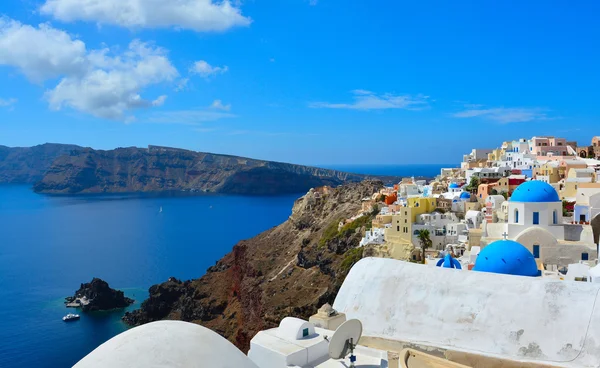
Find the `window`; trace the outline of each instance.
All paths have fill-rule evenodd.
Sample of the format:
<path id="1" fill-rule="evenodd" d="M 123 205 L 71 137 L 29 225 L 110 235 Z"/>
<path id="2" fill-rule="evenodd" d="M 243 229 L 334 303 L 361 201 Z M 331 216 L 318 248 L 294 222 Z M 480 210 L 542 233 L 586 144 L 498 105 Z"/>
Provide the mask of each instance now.
<path id="1" fill-rule="evenodd" d="M 539 212 L 533 212 L 533 224 L 535 225 L 539 225 Z"/>
<path id="2" fill-rule="evenodd" d="M 557 224 L 557 212 L 555 209 L 553 212 L 553 224 Z"/>
<path id="3" fill-rule="evenodd" d="M 303 337 L 307 337 L 309 334 L 309 330 L 308 328 L 304 328 L 302 334 Z"/>
<path id="4" fill-rule="evenodd" d="M 407 219 L 406 218 L 404 222 L 407 223 Z"/>
<path id="5" fill-rule="evenodd" d="M 581 256 L 581 260 L 587 261 L 589 258 L 589 257 L 588 253 L 582 253 Z"/>
<path id="6" fill-rule="evenodd" d="M 538 245 L 533 245 L 533 252 L 534 258 L 539 259 L 540 257 L 540 246 Z"/>
<path id="7" fill-rule="evenodd" d="M 515 209 L 514 214 L 514 223 L 518 223 L 519 221 L 519 213 L 518 209 Z"/>
<path id="8" fill-rule="evenodd" d="M 412 256 L 412 260 L 415 261 L 416 259 L 416 255 L 413 254 Z"/>
<path id="9" fill-rule="evenodd" d="M 400 231 L 400 227 L 398 225 L 397 227 L 397 231 L 399 232 Z"/>

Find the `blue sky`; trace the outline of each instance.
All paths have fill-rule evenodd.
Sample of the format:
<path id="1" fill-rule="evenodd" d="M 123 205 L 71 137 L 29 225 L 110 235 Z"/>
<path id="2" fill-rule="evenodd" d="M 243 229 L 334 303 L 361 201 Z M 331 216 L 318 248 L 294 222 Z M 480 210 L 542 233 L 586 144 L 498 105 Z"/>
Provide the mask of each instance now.
<path id="1" fill-rule="evenodd" d="M 516 1 L 494 2 L 470 1 L 367 1 L 307 0 L 220 2 L 205 0 L 180 0 L 177 6 L 161 0 L 9 0 L 0 2 L 0 145 L 26 146 L 49 142 L 72 143 L 102 149 L 153 144 L 305 164 L 388 164 L 457 162 L 471 147 L 495 147 L 505 140 L 538 135 L 557 135 L 586 144 L 600 132 L 599 96 L 600 30 L 596 19 L 600 6 L 596 1 Z"/>

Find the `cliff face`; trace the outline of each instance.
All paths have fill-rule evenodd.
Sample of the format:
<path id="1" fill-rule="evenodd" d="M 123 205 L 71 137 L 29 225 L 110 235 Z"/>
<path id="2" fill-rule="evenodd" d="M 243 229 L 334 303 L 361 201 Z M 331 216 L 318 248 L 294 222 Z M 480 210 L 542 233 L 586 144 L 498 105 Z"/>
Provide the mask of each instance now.
<path id="1" fill-rule="evenodd" d="M 43 175 L 50 167 L 53 161 L 58 157 L 83 148 L 75 145 L 55 144 L 49 143 L 32 147 L 12 147 L 0 146 L 0 183 L 33 183 L 42 179 Z"/>
<path id="2" fill-rule="evenodd" d="M 251 239 L 237 243 L 231 252 L 207 270 L 206 274 L 198 279 L 183 282 L 173 278 L 162 284 L 152 286 L 149 291 L 151 297 L 142 303 L 141 309 L 125 315 L 124 320 L 133 326 L 161 319 L 177 319 L 199 323 L 220 333 L 244 350 L 248 349 L 251 338 L 260 330 L 276 326 L 284 316 L 307 318 L 326 302 L 332 303 L 350 267 L 362 257 L 362 248 L 356 248 L 364 230 L 364 224 L 370 223 L 371 215 L 365 216 L 338 231 L 337 225 L 341 219 L 352 217 L 359 211 L 362 198 L 370 195 L 382 187 L 382 182 L 366 181 L 332 189 L 323 194 L 312 191 L 295 202 L 292 214 L 286 222 Z"/>
<path id="3" fill-rule="evenodd" d="M 151 146 L 147 149 L 141 148 L 123 148 L 107 151 L 88 149 L 73 151 L 56 159 L 41 180 L 35 184 L 34 190 L 43 193 L 63 193 L 67 194 L 86 193 L 180 191 L 262 195 L 303 192 L 312 187 L 327 185 L 335 186 L 347 182 L 356 182 L 366 178 L 362 175 L 352 174 L 337 171 L 297 165 L 176 149 Z"/>

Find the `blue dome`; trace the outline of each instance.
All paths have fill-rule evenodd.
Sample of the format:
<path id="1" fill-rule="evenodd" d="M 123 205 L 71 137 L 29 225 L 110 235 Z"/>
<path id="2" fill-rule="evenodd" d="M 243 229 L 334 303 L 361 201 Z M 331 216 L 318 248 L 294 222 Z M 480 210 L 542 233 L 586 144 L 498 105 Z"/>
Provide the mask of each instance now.
<path id="1" fill-rule="evenodd" d="M 439 260 L 436 264 L 437 267 L 450 268 L 462 269 L 462 267 L 458 260 L 454 259 L 450 254 L 446 254 L 443 258 Z"/>
<path id="2" fill-rule="evenodd" d="M 518 186 L 512 194 L 510 201 L 515 202 L 559 202 L 560 200 L 559 196 L 555 189 L 550 185 L 544 182 L 536 180 L 532 180 L 523 183 Z"/>
<path id="3" fill-rule="evenodd" d="M 467 192 L 462 192 L 460 196 L 461 199 L 470 199 L 471 197 L 471 195 Z"/>
<path id="4" fill-rule="evenodd" d="M 449 186 L 450 189 L 454 189 L 459 188 L 459 185 L 455 183 L 451 183 Z"/>
<path id="5" fill-rule="evenodd" d="M 499 240 L 489 244 L 483 248 L 477 257 L 473 270 L 478 271 L 503 274 L 522 276 L 539 276 L 540 274 L 534 257 L 529 250 L 519 243 L 511 240 Z"/>

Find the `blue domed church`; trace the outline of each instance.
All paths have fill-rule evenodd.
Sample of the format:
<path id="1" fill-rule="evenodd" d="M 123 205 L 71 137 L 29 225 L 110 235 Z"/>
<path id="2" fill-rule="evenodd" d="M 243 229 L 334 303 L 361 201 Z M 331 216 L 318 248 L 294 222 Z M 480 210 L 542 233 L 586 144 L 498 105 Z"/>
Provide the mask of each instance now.
<path id="1" fill-rule="evenodd" d="M 556 190 L 550 184 L 536 180 L 531 180 L 523 183 L 516 188 L 508 202 L 507 222 L 497 223 L 487 223 L 483 224 L 481 243 L 483 250 L 498 240 L 506 239 L 515 241 L 526 248 L 533 256 L 537 260 L 547 265 L 554 265 L 560 267 L 583 260 L 591 260 L 597 258 L 597 251 L 591 227 L 587 226 L 568 224 L 563 221 L 562 210 L 562 203 Z"/>

